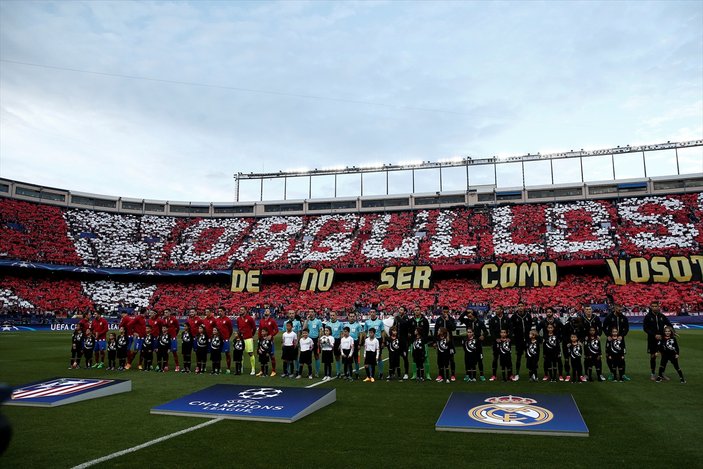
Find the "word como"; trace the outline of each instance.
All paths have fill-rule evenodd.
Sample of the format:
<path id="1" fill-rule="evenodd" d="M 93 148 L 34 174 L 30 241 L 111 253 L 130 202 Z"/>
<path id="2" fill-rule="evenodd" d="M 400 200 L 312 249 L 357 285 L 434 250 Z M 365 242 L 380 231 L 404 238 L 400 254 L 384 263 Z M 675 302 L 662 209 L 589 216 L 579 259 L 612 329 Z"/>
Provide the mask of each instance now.
<path id="1" fill-rule="evenodd" d="M 606 263 L 616 285 L 624 285 L 629 282 L 636 283 L 657 283 L 701 281 L 703 277 L 703 255 L 693 255 L 691 256 L 674 256 L 670 257 L 654 256 L 650 259 L 639 257 L 627 259 L 606 259 Z"/>
<path id="2" fill-rule="evenodd" d="M 519 264 L 511 262 L 502 263 L 501 265 L 490 263 L 484 264 L 481 269 L 481 284 L 482 288 L 489 289 L 499 287 L 503 288 L 520 287 L 535 287 L 546 286 L 551 287 L 556 286 L 558 279 L 557 264 L 552 261 L 546 261 L 542 262 L 524 262 Z"/>

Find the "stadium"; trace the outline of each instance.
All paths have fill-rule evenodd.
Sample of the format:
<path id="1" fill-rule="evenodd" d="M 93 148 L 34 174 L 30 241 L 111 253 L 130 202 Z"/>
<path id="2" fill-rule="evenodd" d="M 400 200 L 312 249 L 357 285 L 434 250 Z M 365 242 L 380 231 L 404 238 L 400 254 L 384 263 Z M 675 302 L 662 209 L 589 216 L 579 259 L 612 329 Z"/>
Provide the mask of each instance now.
<path id="1" fill-rule="evenodd" d="M 361 467 L 378 464 L 393 468 L 462 467 L 701 467 L 697 445 L 703 413 L 703 33 L 703 6 L 688 2 L 611 3 L 363 2 L 41 2 L 0 2 L 0 466 L 9 468 L 168 467 Z"/>
<path id="2" fill-rule="evenodd" d="M 631 325 L 630 389 L 569 389 L 581 407 L 595 440 L 617 452 L 621 444 L 637 445 L 642 431 L 611 430 L 609 417 L 595 403 L 604 399 L 637 416 L 639 399 L 658 399 L 659 390 L 648 379 L 641 323 L 652 301 L 659 301 L 679 332 L 690 385 L 668 391 L 666 401 L 680 404 L 657 409 L 679 423 L 696 417 L 701 336 L 694 330 L 703 327 L 703 288 L 700 251 L 703 240 L 703 172 L 662 177 L 516 188 L 485 186 L 454 192 L 323 199 L 197 204 L 136 200 L 50 188 L 12 180 L 0 180 L 2 332 L 3 356 L 23 358 L 6 362 L 4 374 L 13 385 L 60 373 L 72 329 L 84 312 L 102 310 L 115 330 L 122 314 L 138 310 L 175 311 L 183 324 L 189 311 L 222 308 L 234 315 L 242 305 L 259 320 L 265 308 L 271 308 L 281 327 L 287 311 L 315 308 L 326 322 L 332 310 L 344 319 L 353 311 L 365 318 L 371 308 L 390 318 L 399 306 L 421 309 L 433 322 L 447 305 L 455 317 L 471 308 L 487 321 L 498 305 L 511 311 L 523 301 L 537 321 L 551 305 L 567 320 L 587 305 L 604 318 L 615 303 L 623 306 Z M 203 386 L 194 376 L 171 373 L 145 376 L 133 370 L 123 373 L 134 380 L 134 398 L 115 396 L 78 405 L 87 407 L 83 415 L 43 409 L 6 409 L 18 430 L 5 459 L 52 465 L 56 452 L 68 465 L 103 456 L 106 448 L 134 447 L 139 439 L 145 441 L 193 427 L 173 416 L 143 427 L 149 406 Z M 339 403 L 293 429 L 294 439 L 342 421 L 357 421 L 349 426 L 352 444 L 365 445 L 359 428 L 369 412 L 407 428 L 412 445 L 434 440 L 433 418 L 447 389 L 410 382 L 377 383 L 388 387 L 370 390 L 355 383 L 314 381 L 339 390 Z M 69 445 L 45 453 L 25 444 L 28 438 L 50 441 L 54 427 L 38 421 L 70 419 L 77 426 L 94 426 L 97 411 L 108 427 L 131 429 L 100 449 L 77 452 Z M 177 438 L 206 445 L 218 435 L 244 432 L 256 439 L 283 438 L 290 430 L 265 428 L 266 423 L 223 422 Z M 674 149 L 701 152 L 703 140 L 592 152 L 596 154 L 653 154 Z M 479 435 L 450 442 L 448 458 L 461 466 L 460 447 L 469 444 L 490 448 L 495 442 Z M 557 444 L 548 437 L 501 436 L 516 450 Z M 420 455 L 386 449 L 404 465 L 421 467 L 430 461 Z M 481 383 L 492 391 L 520 393 L 535 383 Z M 257 384 L 261 378 L 243 375 L 212 376 L 210 382 Z M 134 465 L 141 459 L 131 452 L 101 464 Z M 105 376 L 103 369 L 71 370 L 80 377 Z M 405 410 L 417 398 L 438 404 Z M 225 461 L 227 451 L 214 449 L 213 461 Z M 165 466 L 181 464 L 181 456 L 163 458 Z M 424 279 L 415 275 L 415 268 L 431 269 Z M 588 162 L 589 152 L 567 156 Z M 686 447 L 681 447 L 677 456 L 687 460 Z M 566 155 L 543 155 L 546 162 Z M 515 157 L 521 165 L 535 160 Z M 331 453 L 344 459 L 346 449 Z M 428 373 L 437 372 L 432 357 Z M 586 455 L 590 446 L 576 443 Z M 468 385 L 459 378 L 451 387 Z M 469 167 L 467 161 L 446 164 Z M 247 179 L 270 177 L 251 173 Z M 639 458 L 628 454 L 628 465 Z M 489 352 L 483 357 L 489 369 Z M 52 357 L 33 362 L 48 353 Z"/>

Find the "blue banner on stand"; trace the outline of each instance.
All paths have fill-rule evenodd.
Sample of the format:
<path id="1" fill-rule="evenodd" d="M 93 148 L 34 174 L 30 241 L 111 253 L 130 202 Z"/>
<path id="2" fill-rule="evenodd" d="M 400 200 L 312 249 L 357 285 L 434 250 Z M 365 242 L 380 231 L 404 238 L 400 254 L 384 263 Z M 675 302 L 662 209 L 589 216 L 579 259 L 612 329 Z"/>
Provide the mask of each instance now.
<path id="1" fill-rule="evenodd" d="M 520 396 L 483 393 L 455 393 L 451 394 L 436 424 L 436 430 L 444 431 L 535 434 L 573 436 L 589 436 L 589 431 L 572 396 L 560 394 L 532 394 Z"/>
<path id="2" fill-rule="evenodd" d="M 53 407 L 111 395 L 131 391 L 131 380 L 103 379 L 59 378 L 53 378 L 48 380 L 34 382 L 14 388 L 10 400 L 2 403 L 6 405 L 45 407 Z"/>
<path id="3" fill-rule="evenodd" d="M 218 384 L 151 409 L 152 414 L 178 415 L 185 416 L 222 418 L 291 423 L 315 411 L 336 401 L 336 389 L 313 389 L 290 387 L 259 387 L 239 385 Z"/>

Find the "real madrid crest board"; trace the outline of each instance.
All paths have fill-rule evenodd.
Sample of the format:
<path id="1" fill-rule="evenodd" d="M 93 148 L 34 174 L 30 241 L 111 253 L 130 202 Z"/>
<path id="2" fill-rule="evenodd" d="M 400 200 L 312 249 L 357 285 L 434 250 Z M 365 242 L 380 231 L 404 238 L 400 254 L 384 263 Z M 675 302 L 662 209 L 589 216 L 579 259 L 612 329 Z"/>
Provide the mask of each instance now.
<path id="1" fill-rule="evenodd" d="M 524 396 L 456 392 L 451 394 L 435 426 L 436 430 L 441 431 L 538 434 L 572 436 L 588 436 L 589 432 L 572 396 L 560 394 L 531 394 Z"/>

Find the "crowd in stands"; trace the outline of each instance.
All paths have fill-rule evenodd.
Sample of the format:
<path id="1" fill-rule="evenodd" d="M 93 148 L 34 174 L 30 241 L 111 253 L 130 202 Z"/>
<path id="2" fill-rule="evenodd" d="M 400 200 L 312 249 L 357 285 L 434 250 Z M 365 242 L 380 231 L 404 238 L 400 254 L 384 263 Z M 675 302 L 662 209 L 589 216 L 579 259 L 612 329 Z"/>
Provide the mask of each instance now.
<path id="1" fill-rule="evenodd" d="M 264 284 L 260 293 L 233 293 L 225 281 L 196 282 L 174 281 L 152 283 L 142 282 L 95 281 L 34 279 L 7 276 L 0 279 L 0 310 L 23 312 L 49 311 L 63 317 L 68 312 L 92 310 L 97 308 L 114 315 L 126 305 L 162 310 L 168 308 L 183 314 L 190 308 L 198 309 L 224 307 L 229 311 L 236 311 L 241 305 L 253 310 L 269 304 L 274 310 L 315 308 L 346 312 L 354 310 L 362 311 L 372 306 L 380 311 L 384 311 L 384 305 L 412 307 L 416 305 L 426 309 L 447 305 L 456 310 L 461 310 L 469 304 L 483 304 L 511 306 L 523 301 L 531 308 L 557 307 L 574 308 L 584 304 L 597 304 L 611 301 L 632 309 L 656 300 L 661 301 L 663 310 L 669 312 L 703 312 L 703 282 L 614 285 L 610 279 L 601 276 L 568 274 L 563 276 L 555 287 L 530 288 L 484 289 L 475 281 L 467 279 L 451 279 L 437 280 L 430 290 L 376 290 L 377 282 L 365 280 L 336 282 L 328 292 L 299 291 L 299 282 L 289 282 Z"/>
<path id="2" fill-rule="evenodd" d="M 699 255 L 703 246 L 703 193 L 547 204 L 530 204 L 378 213 L 202 219 L 130 215 L 56 207 L 0 197 L 0 259 L 102 268 L 198 270 L 202 269 L 259 268 L 270 270 L 300 269 L 306 267 L 362 268 L 414 264 L 438 266 L 546 259 L 560 261 L 660 255 Z M 23 277 L 4 275 L 0 278 L 0 313 L 5 314 L 64 314 L 98 308 L 111 312 L 117 308 L 145 307 L 183 312 L 190 308 L 223 307 L 233 311 L 241 305 L 252 309 L 262 304 L 299 309 L 312 305 L 337 311 L 362 308 L 366 305 L 417 305 L 427 309 L 445 304 L 459 309 L 468 304 L 515 305 L 520 299 L 532 307 L 574 307 L 584 303 L 605 303 L 607 298 L 632 309 L 659 299 L 665 311 L 703 311 L 703 286 L 702 282 L 615 285 L 611 279 L 586 269 L 583 274 L 562 274 L 556 287 L 485 289 L 473 278 L 437 279 L 429 290 L 376 290 L 377 282 L 369 275 L 337 281 L 328 292 L 300 292 L 298 281 L 265 281 L 260 293 L 232 293 L 225 278 L 191 281 L 159 281 L 145 276 L 128 282 L 105 279 L 81 280 L 60 275 Z"/>
<path id="3" fill-rule="evenodd" d="M 199 270 L 238 267 L 271 269 L 299 269 L 307 267 L 367 267 L 413 263 L 438 265 L 531 260 L 572 260 L 630 256 L 679 255 L 699 253 L 703 244 L 703 193 L 546 204 L 530 204 L 364 214 L 209 219 L 117 214 L 89 210 L 69 209 L 4 198 L 0 199 L 0 258 L 37 262 L 110 268 Z"/>

